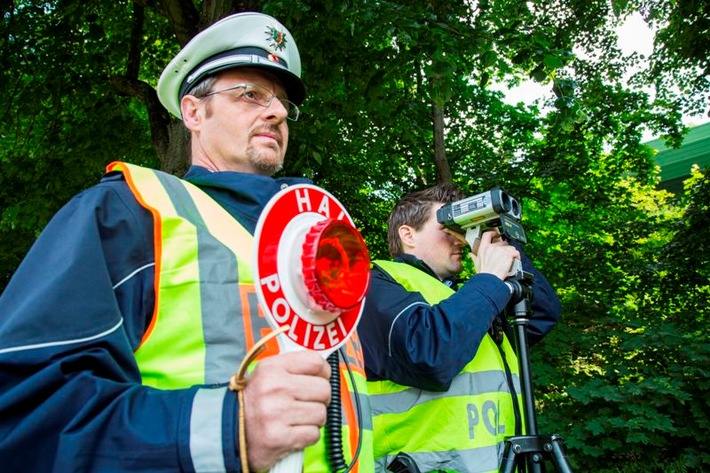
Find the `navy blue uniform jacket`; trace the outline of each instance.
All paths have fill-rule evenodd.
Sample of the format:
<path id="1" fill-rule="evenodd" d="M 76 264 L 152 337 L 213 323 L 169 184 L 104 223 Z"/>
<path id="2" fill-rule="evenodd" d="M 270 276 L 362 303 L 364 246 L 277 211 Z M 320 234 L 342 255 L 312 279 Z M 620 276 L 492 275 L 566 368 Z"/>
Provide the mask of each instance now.
<path id="1" fill-rule="evenodd" d="M 388 274 L 375 266 L 372 271 L 364 309 L 357 329 L 363 349 L 367 380 L 389 380 L 400 384 L 430 391 L 446 391 L 454 378 L 475 355 L 481 340 L 489 330 L 497 316 L 503 312 L 510 298 L 510 290 L 503 281 L 491 274 L 477 274 L 463 284 L 453 295 L 437 304 L 430 305 L 420 293 L 408 291 Z M 526 333 L 530 344 L 537 342 L 554 327 L 560 316 L 560 301 L 550 284 L 521 251 L 523 269 L 534 276 L 532 309 L 534 313 Z M 404 254 L 394 260 L 409 264 L 438 279 L 431 269 L 422 261 L 410 255 Z"/>
<path id="2" fill-rule="evenodd" d="M 187 434 L 192 400 L 197 387 L 175 390 L 160 390 L 144 387 L 133 355 L 153 314 L 154 276 L 153 220 L 150 213 L 138 204 L 121 175 L 106 175 L 102 182 L 76 196 L 56 214 L 26 256 L 0 299 L 0 470 L 9 472 L 130 471 L 192 471 Z M 191 167 L 185 178 L 205 190 L 253 234 L 261 210 L 283 184 L 309 181 L 302 179 L 275 180 L 269 177 L 231 172 L 212 173 L 203 168 Z M 222 412 L 225 463 L 228 470 L 238 471 L 237 410 L 236 396 L 226 396 Z"/>

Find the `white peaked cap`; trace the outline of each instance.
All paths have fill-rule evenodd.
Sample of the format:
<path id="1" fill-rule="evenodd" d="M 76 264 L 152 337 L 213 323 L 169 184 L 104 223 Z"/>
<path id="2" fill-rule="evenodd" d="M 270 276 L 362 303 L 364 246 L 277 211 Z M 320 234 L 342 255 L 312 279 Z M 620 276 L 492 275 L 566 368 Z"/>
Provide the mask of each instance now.
<path id="1" fill-rule="evenodd" d="M 243 12 L 226 17 L 213 24 L 198 34 L 175 56 L 162 73 L 158 82 L 157 91 L 159 99 L 169 112 L 181 119 L 180 100 L 204 78 L 219 71 L 241 67 L 253 67 L 268 70 L 280 78 L 285 88 L 289 100 L 300 106 L 306 95 L 305 86 L 301 79 L 301 62 L 297 46 L 289 31 L 279 21 L 268 15 L 255 12 Z"/>

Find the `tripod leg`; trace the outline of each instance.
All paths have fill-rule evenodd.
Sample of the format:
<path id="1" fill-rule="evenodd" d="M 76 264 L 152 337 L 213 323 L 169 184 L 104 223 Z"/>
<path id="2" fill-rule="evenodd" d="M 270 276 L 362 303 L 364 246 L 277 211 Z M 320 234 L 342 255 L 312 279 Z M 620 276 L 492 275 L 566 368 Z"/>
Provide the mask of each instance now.
<path id="1" fill-rule="evenodd" d="M 500 473 L 514 473 L 515 469 L 516 461 L 516 454 L 511 450 L 513 450 L 509 441 L 506 445 L 505 453 L 503 458 L 503 462 L 500 469 Z"/>
<path id="2" fill-rule="evenodd" d="M 533 315 L 532 302 L 533 293 L 530 287 L 534 278 L 528 273 L 521 271 L 515 276 L 508 277 L 505 281 L 513 292 L 513 297 L 506 307 L 505 312 L 506 316 L 513 318 L 516 331 L 515 346 L 519 364 L 522 393 L 527 435 L 510 437 L 506 441 L 506 447 L 500 472 L 513 473 L 517 464 L 517 473 L 544 473 L 546 469 L 545 460 L 551 460 L 555 467 L 555 471 L 562 473 L 571 473 L 571 469 L 564 454 L 561 439 L 557 434 L 549 436 L 538 435 L 528 343 L 527 338 L 527 328 L 530 319 Z"/>
<path id="3" fill-rule="evenodd" d="M 529 471 L 532 473 L 545 473 L 545 469 L 544 460 L 542 455 L 536 454 L 530 454 L 529 457 Z"/>
<path id="4" fill-rule="evenodd" d="M 551 439 L 552 454 L 551 456 L 557 472 L 562 473 L 573 473 L 568 462 L 559 437 L 557 435 L 553 435 Z"/>

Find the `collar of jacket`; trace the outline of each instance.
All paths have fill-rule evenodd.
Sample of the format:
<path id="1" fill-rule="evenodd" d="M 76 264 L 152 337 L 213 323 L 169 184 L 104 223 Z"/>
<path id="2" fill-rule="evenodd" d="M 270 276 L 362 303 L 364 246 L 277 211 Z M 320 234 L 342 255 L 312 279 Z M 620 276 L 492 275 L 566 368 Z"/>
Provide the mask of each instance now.
<path id="1" fill-rule="evenodd" d="M 394 261 L 408 264 L 420 270 L 441 281 L 446 285 L 456 291 L 462 280 L 456 276 L 453 276 L 442 280 L 424 261 L 410 254 L 403 253 L 396 257 Z"/>
<path id="2" fill-rule="evenodd" d="M 297 177 L 284 177 L 276 178 L 256 174 L 226 171 L 222 172 L 212 172 L 204 167 L 196 166 L 191 166 L 183 178 L 199 187 L 224 207 L 244 225 L 250 233 L 254 233 L 259 215 L 270 199 L 277 193 L 288 186 L 298 184 L 313 184 L 309 179 Z"/>

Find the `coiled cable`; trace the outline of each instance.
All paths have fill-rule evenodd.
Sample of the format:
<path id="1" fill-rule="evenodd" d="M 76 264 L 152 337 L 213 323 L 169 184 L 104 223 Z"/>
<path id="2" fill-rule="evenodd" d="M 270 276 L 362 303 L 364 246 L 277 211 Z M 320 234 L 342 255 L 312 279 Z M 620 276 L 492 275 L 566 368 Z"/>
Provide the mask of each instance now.
<path id="1" fill-rule="evenodd" d="M 331 368 L 331 373 L 330 382 L 332 394 L 331 395 L 331 401 L 327 409 L 327 418 L 325 426 L 325 439 L 328 461 L 333 472 L 337 472 L 347 468 L 343 451 L 342 438 L 342 403 L 340 385 L 339 354 L 339 350 L 336 350 L 328 356 L 327 360 Z"/>
<path id="2" fill-rule="evenodd" d="M 332 399 L 327 411 L 327 419 L 325 429 L 326 452 L 328 457 L 328 461 L 333 472 L 349 473 L 357 463 L 362 445 L 362 436 L 363 414 L 356 382 L 347 357 L 343 354 L 342 358 L 347 369 L 350 381 L 353 387 L 352 395 L 354 399 L 358 428 L 358 442 L 349 465 L 346 465 L 342 444 L 342 406 L 340 392 L 340 380 L 339 359 L 338 352 L 343 349 L 341 348 L 328 357 L 328 361 L 331 367 L 331 377 Z"/>

